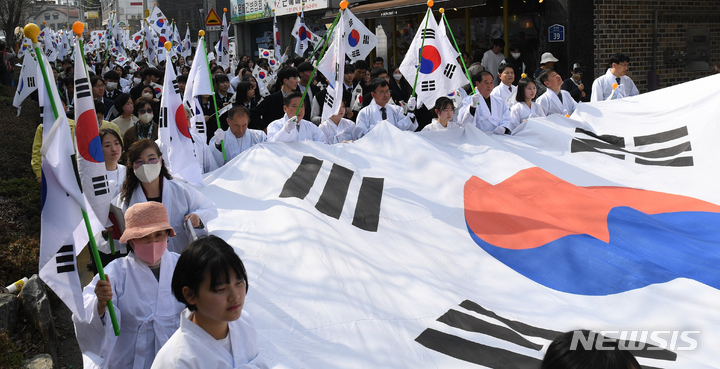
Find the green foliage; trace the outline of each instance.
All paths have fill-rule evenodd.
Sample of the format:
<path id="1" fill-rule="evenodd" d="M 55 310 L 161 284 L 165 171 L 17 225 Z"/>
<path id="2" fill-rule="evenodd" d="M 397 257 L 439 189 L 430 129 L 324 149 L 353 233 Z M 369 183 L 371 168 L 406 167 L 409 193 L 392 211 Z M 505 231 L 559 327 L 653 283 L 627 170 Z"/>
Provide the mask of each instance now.
<path id="1" fill-rule="evenodd" d="M 8 335 L 4 331 L 0 335 L 0 368 L 15 369 L 19 369 L 23 367 L 23 355 L 21 351 L 17 348 Z"/>

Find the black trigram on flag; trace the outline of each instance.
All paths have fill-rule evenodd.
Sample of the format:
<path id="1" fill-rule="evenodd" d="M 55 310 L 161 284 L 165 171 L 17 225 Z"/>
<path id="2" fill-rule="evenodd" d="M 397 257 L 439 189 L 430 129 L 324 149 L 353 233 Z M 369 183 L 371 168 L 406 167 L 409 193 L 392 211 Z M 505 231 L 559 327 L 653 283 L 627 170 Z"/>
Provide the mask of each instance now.
<path id="1" fill-rule="evenodd" d="M 425 92 L 434 91 L 435 91 L 436 87 L 435 86 L 435 81 L 433 80 L 429 81 L 422 81 L 421 84 L 421 91 Z"/>
<path id="2" fill-rule="evenodd" d="M 445 68 L 443 73 L 448 79 L 452 79 L 452 78 L 457 67 L 456 65 L 448 63 Z"/>
<path id="3" fill-rule="evenodd" d="M 460 309 L 451 309 L 436 320 L 449 327 L 443 332 L 429 327 L 414 340 L 427 348 L 460 360 L 495 369 L 540 369 L 541 360 L 536 357 L 542 357 L 541 349 L 563 333 L 558 331 L 533 326 L 519 321 L 508 319 L 469 300 L 465 300 L 459 305 Z M 629 340 L 616 340 L 605 336 L 604 340 L 613 340 L 618 341 L 622 348 L 631 351 L 641 364 L 646 358 L 654 360 L 652 369 L 658 369 L 655 365 L 660 361 L 676 361 L 677 353 L 645 343 Z M 497 341 L 497 344 L 489 345 L 472 341 L 459 336 L 469 336 L 463 332 L 483 335 Z M 526 355 L 529 349 L 538 353 L 535 357 Z M 446 333 L 458 330 L 458 335 Z M 652 368 L 643 364 L 642 368 Z M 545 341 L 541 345 L 536 341 Z M 514 346 L 518 349 L 509 349 Z"/>
<path id="4" fill-rule="evenodd" d="M 168 126 L 167 120 L 168 116 L 167 107 L 163 107 L 160 111 L 160 128 L 167 128 Z"/>
<path id="5" fill-rule="evenodd" d="M 351 19 L 349 19 L 348 24 L 351 28 L 353 25 L 353 20 Z"/>
<path id="6" fill-rule="evenodd" d="M 27 80 L 27 87 L 35 87 L 35 77 L 28 77 Z"/>
<path id="7" fill-rule="evenodd" d="M 359 57 L 360 55 L 361 54 L 359 50 L 355 50 L 350 54 L 354 57 Z"/>
<path id="8" fill-rule="evenodd" d="M 196 122 L 196 128 L 198 132 L 198 133 L 202 134 L 205 133 L 205 124 L 204 126 L 203 122 Z"/>
<path id="9" fill-rule="evenodd" d="M 325 104 L 332 108 L 334 105 L 333 106 L 334 101 L 334 97 L 332 96 L 328 93 L 327 95 L 326 93 Z"/>
<path id="10" fill-rule="evenodd" d="M 423 38 L 428 39 L 435 39 L 435 30 L 431 29 L 424 29 L 423 32 Z"/>
<path id="11" fill-rule="evenodd" d="M 683 167 L 693 166 L 693 157 L 690 153 L 692 149 L 688 136 L 687 126 L 654 134 L 632 138 L 634 146 L 632 150 L 626 148 L 625 138 L 611 135 L 598 135 L 592 132 L 576 127 L 576 136 L 571 143 L 571 153 L 591 152 L 606 155 L 624 161 L 627 155 L 634 159 L 634 163 L 644 165 L 660 166 Z"/>
<path id="12" fill-rule="evenodd" d="M 175 92 L 179 95 L 180 93 L 178 84 L 177 79 L 173 79 L 175 80 L 172 80 L 172 84 Z"/>
<path id="13" fill-rule="evenodd" d="M 108 184 L 107 175 L 102 175 L 91 178 L 93 187 L 94 195 L 99 196 L 109 193 L 109 186 Z"/>
<path id="14" fill-rule="evenodd" d="M 74 246 L 71 244 L 62 246 L 58 251 L 55 258 L 56 260 L 56 266 L 57 274 L 71 272 L 75 271 L 75 259 Z"/>
<path id="15" fill-rule="evenodd" d="M 384 183 L 384 178 L 363 177 L 358 196 L 353 218 L 352 225 L 366 231 L 376 232 L 378 228 L 381 202 Z M 342 212 L 354 171 L 333 163 L 328 179 L 315 207 L 319 212 L 339 220 Z M 324 161 L 310 156 L 304 156 L 296 170 L 285 183 L 279 197 L 284 198 L 293 197 L 304 199 L 312 188 Z"/>
<path id="16" fill-rule="evenodd" d="M 368 35 L 364 35 L 363 38 L 363 44 L 367 45 L 368 44 L 370 43 L 370 36 Z"/>
<path id="17" fill-rule="evenodd" d="M 76 95 L 78 99 L 91 96 L 91 93 L 89 84 L 87 78 L 83 77 L 82 78 L 76 79 L 75 82 L 75 89 Z"/>

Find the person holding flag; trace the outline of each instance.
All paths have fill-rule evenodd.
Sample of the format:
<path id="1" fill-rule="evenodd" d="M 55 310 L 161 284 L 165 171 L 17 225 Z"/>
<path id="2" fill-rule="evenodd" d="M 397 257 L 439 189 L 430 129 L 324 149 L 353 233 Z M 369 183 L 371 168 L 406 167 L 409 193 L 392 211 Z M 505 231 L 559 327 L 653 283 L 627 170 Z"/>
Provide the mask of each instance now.
<path id="1" fill-rule="evenodd" d="M 303 94 L 298 91 L 292 91 L 283 98 L 283 110 L 285 114 L 283 117 L 272 122 L 267 128 L 268 141 L 273 142 L 284 142 L 303 141 L 310 140 L 323 143 L 326 141 L 324 133 L 318 127 L 312 123 L 303 119 L 305 107 L 302 103 L 303 98 Z"/>
<path id="2" fill-rule="evenodd" d="M 100 280 L 97 275 L 83 290 L 84 312 L 88 318 L 83 320 L 73 316 L 78 343 L 83 351 L 84 368 L 150 368 L 157 353 L 179 327 L 180 315 L 185 307 L 173 298 L 170 287 L 174 271 L 179 255 L 167 249 L 169 240 L 177 235 L 170 223 L 165 206 L 156 202 L 143 202 L 131 206 L 125 214 L 125 229 L 119 241 L 127 244 L 130 251 L 127 256 L 110 262 L 107 266 L 107 280 Z M 120 335 L 116 337 L 108 329 L 106 307 L 109 300 L 116 306 L 116 314 L 121 318 Z"/>
<path id="3" fill-rule="evenodd" d="M 391 94 L 388 83 L 385 79 L 377 78 L 371 81 L 369 89 L 373 100 L 369 105 L 361 110 L 358 114 L 353 134 L 359 139 L 363 137 L 381 121 L 387 121 L 401 130 L 406 131 L 414 131 L 418 128 L 418 124 L 415 119 L 414 111 L 416 107 L 416 98 L 412 97 L 408 103 L 408 112 L 405 114 L 402 107 L 389 104 L 391 98 Z"/>
<path id="4" fill-rule="evenodd" d="M 482 71 L 472 77 L 476 92 L 474 95 L 469 96 L 464 99 L 462 104 L 457 110 L 459 116 L 457 122 L 464 126 L 469 124 L 473 124 L 482 131 L 487 132 L 494 132 L 497 134 L 505 134 L 506 128 L 511 125 L 512 119 L 506 103 L 502 100 L 496 97 L 490 96 L 494 87 L 494 77 L 489 71 Z"/>
<path id="5" fill-rule="evenodd" d="M 209 146 L 214 148 L 212 153 L 217 163 L 225 164 L 243 152 L 249 149 L 253 146 L 267 141 L 267 136 L 263 130 L 248 129 L 249 119 L 249 111 L 245 106 L 241 105 L 232 107 L 228 112 L 227 123 L 229 128 L 226 130 L 219 129 L 215 131 L 214 136 L 211 140 Z M 223 159 L 220 142 L 224 142 L 227 155 L 227 160 Z"/>

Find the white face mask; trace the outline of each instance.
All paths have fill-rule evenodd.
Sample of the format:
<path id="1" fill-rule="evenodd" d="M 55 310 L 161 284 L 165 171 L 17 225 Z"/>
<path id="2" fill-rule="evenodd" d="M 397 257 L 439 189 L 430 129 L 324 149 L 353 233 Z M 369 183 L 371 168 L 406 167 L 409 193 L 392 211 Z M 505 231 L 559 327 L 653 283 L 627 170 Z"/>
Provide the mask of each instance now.
<path id="1" fill-rule="evenodd" d="M 154 115 L 153 113 L 146 113 L 140 115 L 139 118 L 142 123 L 147 124 L 153 119 Z"/>
<path id="2" fill-rule="evenodd" d="M 141 83 L 141 79 L 137 77 L 134 77 L 133 80 L 134 84 L 139 84 Z"/>
<path id="3" fill-rule="evenodd" d="M 511 56 L 516 59 L 518 59 L 520 57 L 521 53 L 511 53 Z"/>
<path id="4" fill-rule="evenodd" d="M 153 95 L 149 93 L 143 93 L 141 96 L 147 99 L 153 99 Z"/>
<path id="5" fill-rule="evenodd" d="M 397 81 L 398 81 L 402 78 L 402 74 L 393 74 L 393 78 Z"/>
<path id="6" fill-rule="evenodd" d="M 161 160 L 154 164 L 145 164 L 134 170 L 135 174 L 140 181 L 146 183 L 150 183 L 157 179 L 160 173 L 162 166 Z"/>
<path id="7" fill-rule="evenodd" d="M 117 86 L 117 82 L 110 82 L 106 83 L 106 86 L 105 86 L 108 91 L 113 91 L 115 90 Z"/>

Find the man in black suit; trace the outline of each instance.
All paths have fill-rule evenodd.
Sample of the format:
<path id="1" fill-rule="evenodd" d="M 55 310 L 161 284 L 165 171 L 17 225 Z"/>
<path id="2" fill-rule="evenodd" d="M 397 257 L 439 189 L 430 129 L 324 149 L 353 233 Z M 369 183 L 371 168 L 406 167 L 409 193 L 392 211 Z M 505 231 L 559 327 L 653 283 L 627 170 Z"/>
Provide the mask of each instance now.
<path id="1" fill-rule="evenodd" d="M 309 85 L 310 89 L 306 94 L 304 104 L 305 108 L 306 106 L 305 113 L 303 119 L 310 121 L 311 119 L 311 108 L 313 99 L 320 91 L 319 87 L 312 84 L 310 79 L 313 69 L 312 64 L 308 62 L 304 62 L 298 65 L 299 80 L 298 86 L 301 92 L 305 93 L 305 90 Z"/>
<path id="2" fill-rule="evenodd" d="M 267 96 L 254 108 L 251 110 L 249 128 L 254 129 L 265 130 L 269 124 L 278 119 L 282 118 L 285 114 L 283 108 L 283 97 L 298 89 L 298 70 L 293 67 L 284 67 L 277 73 L 277 78 L 276 87 L 280 87 L 278 91 Z"/>

